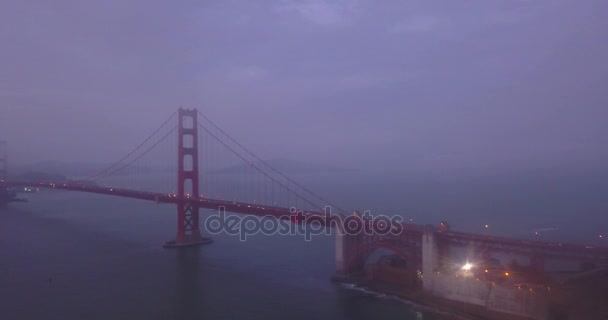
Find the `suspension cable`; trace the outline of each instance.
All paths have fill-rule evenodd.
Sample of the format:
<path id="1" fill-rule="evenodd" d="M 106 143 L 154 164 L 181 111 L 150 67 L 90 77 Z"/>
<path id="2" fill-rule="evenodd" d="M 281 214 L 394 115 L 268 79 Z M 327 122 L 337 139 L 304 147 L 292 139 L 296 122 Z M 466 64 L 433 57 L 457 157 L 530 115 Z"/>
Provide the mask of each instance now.
<path id="1" fill-rule="evenodd" d="M 178 128 L 175 126 L 154 144 L 143 152 L 138 156 L 125 164 L 122 166 L 115 169 L 108 173 L 106 173 L 106 177 L 107 176 L 111 175 L 129 166 L 149 152 L 153 149 L 163 141 Z M 92 181 L 96 181 L 104 177 L 99 176 L 101 177 L 97 177 Z"/>
<path id="2" fill-rule="evenodd" d="M 208 118 L 202 112 L 198 111 L 199 114 L 208 122 L 221 133 L 251 156 L 261 163 L 269 168 L 275 173 L 279 175 L 290 182 L 300 188 L 304 191 L 320 200 L 325 203 L 335 208 L 343 214 L 347 214 L 347 211 L 344 210 L 337 206 L 298 183 L 287 176 L 271 165 L 254 154 L 234 139 Z"/>
<path id="3" fill-rule="evenodd" d="M 135 148 L 122 158 L 113 164 L 102 171 L 98 174 L 93 173 L 85 179 L 90 179 L 94 181 L 98 180 L 100 177 L 107 176 L 109 171 L 112 170 L 136 152 L 142 147 L 168 124 L 173 118 L 177 113 L 175 110 L 164 123 L 159 127 L 141 143 Z M 116 172 L 115 169 L 112 173 Z"/>
<path id="4" fill-rule="evenodd" d="M 214 134 L 207 128 L 199 122 L 198 125 L 217 141 L 237 156 L 242 160 L 246 162 L 247 164 L 255 169 L 274 182 L 281 186 L 289 192 L 293 194 L 297 197 L 308 203 L 317 209 L 323 212 L 323 209 L 314 203 L 292 190 L 279 181 L 278 181 L 267 173 L 256 166 L 256 165 L 249 161 L 244 157 Z"/>

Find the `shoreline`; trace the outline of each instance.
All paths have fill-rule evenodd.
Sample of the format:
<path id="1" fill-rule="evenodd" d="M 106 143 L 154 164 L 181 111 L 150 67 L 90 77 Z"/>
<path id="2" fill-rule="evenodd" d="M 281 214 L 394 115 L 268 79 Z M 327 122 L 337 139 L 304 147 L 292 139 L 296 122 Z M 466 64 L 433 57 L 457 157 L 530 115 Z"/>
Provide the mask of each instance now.
<path id="1" fill-rule="evenodd" d="M 440 316 L 442 320 L 530 320 L 530 318 L 501 313 L 487 310 L 483 307 L 462 302 L 449 300 L 424 293 L 421 289 L 399 287 L 393 284 L 380 283 L 367 280 L 360 276 L 350 277 L 345 277 L 335 276 L 331 278 L 332 282 L 346 286 L 351 285 L 349 289 L 358 290 L 374 295 L 384 295 L 399 300 L 404 303 L 410 304 L 415 310 L 425 309 L 424 311 Z"/>

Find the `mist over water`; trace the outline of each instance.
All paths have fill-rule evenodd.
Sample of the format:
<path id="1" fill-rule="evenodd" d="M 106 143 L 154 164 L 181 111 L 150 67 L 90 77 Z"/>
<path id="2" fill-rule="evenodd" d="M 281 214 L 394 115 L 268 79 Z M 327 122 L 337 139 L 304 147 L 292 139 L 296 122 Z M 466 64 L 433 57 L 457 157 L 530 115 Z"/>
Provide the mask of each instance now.
<path id="1" fill-rule="evenodd" d="M 608 245 L 608 90 L 608 0 L 484 1 L 271 0 L 267 1 L 33 0 L 1 0 L 0 15 L 0 141 L 8 141 L 0 157 L 8 162 L 8 178 L 13 179 L 28 165 L 44 173 L 74 176 L 109 173 L 99 170 L 102 165 L 120 164 L 107 170 L 118 175 L 98 182 L 111 186 L 176 194 L 177 135 L 174 116 L 178 107 L 197 108 L 199 135 L 200 193 L 215 199 L 256 202 L 276 192 L 250 175 L 254 159 L 233 154 L 244 146 L 264 159 L 300 161 L 304 169 L 288 176 L 344 209 L 403 216 L 406 222 L 436 225 L 446 220 L 454 230 L 541 240 Z M 85 193 L 46 190 L 22 195 L 31 201 L 0 208 L 0 319 L 379 319 L 416 319 L 412 306 L 329 283 L 334 271 L 334 237 L 321 235 L 306 243 L 302 237 L 252 235 L 243 243 L 236 236 L 214 235 L 214 244 L 189 250 L 165 250 L 161 245 L 175 237 L 177 209 L 173 206 Z M 239 143 L 211 138 L 224 130 Z M 335 169 L 320 174 L 312 164 L 320 163 Z M 276 206 L 290 206 L 292 199 L 277 196 Z M 426 320 L 435 318 L 424 311 Z"/>
<path id="2" fill-rule="evenodd" d="M 294 319 L 328 318 L 337 319 L 372 319 L 385 318 L 416 319 L 416 311 L 424 312 L 426 319 L 441 318 L 427 310 L 414 308 L 406 303 L 333 284 L 329 280 L 334 272 L 334 240 L 332 236 L 315 236 L 311 242 L 305 242 L 302 236 L 275 236 L 255 235 L 242 242 L 235 236 L 213 235 L 215 242 L 211 245 L 184 250 L 164 250 L 161 245 L 175 236 L 175 206 L 76 192 L 44 190 L 28 195 L 30 203 L 14 204 L 0 213 L 0 249 L 4 256 L 0 263 L 0 311 L 3 319 L 201 319 L 205 318 Z M 544 181 L 538 177 L 506 180 L 456 180 L 356 173 L 298 175 L 297 179 L 345 208 L 362 210 L 371 209 L 373 213 L 400 214 L 416 223 L 436 225 L 440 220 L 446 220 L 457 230 L 532 238 L 529 229 L 549 226 L 556 229 L 543 234 L 542 238 L 588 242 L 597 241 L 591 235 L 606 229 L 606 220 L 600 219 L 608 190 L 601 177 Z M 203 209 L 201 216 L 203 221 L 211 212 Z"/>

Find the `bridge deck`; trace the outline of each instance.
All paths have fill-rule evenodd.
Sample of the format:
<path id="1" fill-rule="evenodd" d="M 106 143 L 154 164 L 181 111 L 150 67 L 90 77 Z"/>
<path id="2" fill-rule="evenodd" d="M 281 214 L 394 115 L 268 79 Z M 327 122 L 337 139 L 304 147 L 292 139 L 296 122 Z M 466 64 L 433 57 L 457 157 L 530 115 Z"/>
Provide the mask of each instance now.
<path id="1" fill-rule="evenodd" d="M 190 197 L 181 199 L 172 194 L 141 191 L 92 185 L 77 184 L 68 182 L 38 182 L 16 181 L 0 181 L 0 185 L 7 187 L 35 187 L 74 191 L 108 195 L 173 204 L 187 202 L 196 204 L 201 208 L 216 210 L 222 208 L 229 212 L 259 216 L 263 217 L 268 216 L 280 219 L 294 219 L 294 214 L 291 208 L 276 207 L 250 203 L 203 198 Z M 512 238 L 451 231 L 436 231 L 438 237 L 456 244 L 473 244 L 493 250 L 524 253 L 522 254 L 540 253 L 544 256 L 581 258 L 582 257 L 596 257 L 603 261 L 608 261 L 608 247 L 599 247 L 587 245 L 567 243 L 560 243 Z M 325 222 L 326 226 L 335 227 L 335 223 L 326 220 L 326 213 L 312 211 L 303 211 L 307 217 L 317 217 L 313 219 L 308 219 L 305 221 Z M 426 226 L 409 224 L 403 224 L 403 232 L 411 234 L 422 234 Z"/>

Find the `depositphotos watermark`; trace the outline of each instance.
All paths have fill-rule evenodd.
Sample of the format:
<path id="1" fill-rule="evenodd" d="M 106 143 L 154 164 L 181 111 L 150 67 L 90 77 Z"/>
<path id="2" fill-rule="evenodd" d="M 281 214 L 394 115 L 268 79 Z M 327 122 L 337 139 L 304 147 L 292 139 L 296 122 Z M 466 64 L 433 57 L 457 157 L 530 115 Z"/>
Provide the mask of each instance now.
<path id="1" fill-rule="evenodd" d="M 234 236 L 239 236 L 240 241 L 246 241 L 248 236 L 260 234 L 267 235 L 303 235 L 306 241 L 312 241 L 312 236 L 321 235 L 331 235 L 331 227 L 337 228 L 337 232 L 349 235 L 387 235 L 391 234 L 398 235 L 403 231 L 402 217 L 397 215 L 391 217 L 384 215 L 372 216 L 370 211 L 366 211 L 361 215 L 332 215 L 330 206 L 324 208 L 324 213 L 312 213 L 305 211 L 299 211 L 294 208 L 289 209 L 292 214 L 278 217 L 272 216 L 260 216 L 247 215 L 243 216 L 227 214 L 224 207 L 220 207 L 216 214 L 208 216 L 205 222 L 206 231 L 210 234 L 219 234 L 223 233 Z"/>

